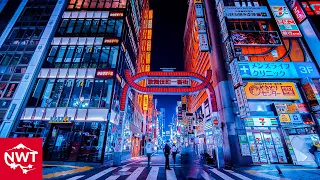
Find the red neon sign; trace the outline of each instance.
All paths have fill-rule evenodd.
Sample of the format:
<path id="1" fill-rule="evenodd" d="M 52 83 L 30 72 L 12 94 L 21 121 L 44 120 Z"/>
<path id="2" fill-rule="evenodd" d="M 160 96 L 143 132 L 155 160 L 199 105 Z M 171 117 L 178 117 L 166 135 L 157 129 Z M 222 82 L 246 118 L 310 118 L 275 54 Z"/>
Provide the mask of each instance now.
<path id="1" fill-rule="evenodd" d="M 116 72 L 112 69 L 98 69 L 97 68 L 95 77 L 98 78 L 110 78 L 114 77 L 115 73 Z"/>

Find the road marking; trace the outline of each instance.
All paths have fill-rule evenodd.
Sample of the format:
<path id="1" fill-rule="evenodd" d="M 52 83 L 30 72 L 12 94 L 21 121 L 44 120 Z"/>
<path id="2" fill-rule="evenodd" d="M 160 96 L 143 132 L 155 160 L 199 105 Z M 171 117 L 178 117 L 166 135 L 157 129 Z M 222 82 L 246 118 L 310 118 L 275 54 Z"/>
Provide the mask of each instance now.
<path id="1" fill-rule="evenodd" d="M 268 174 L 262 173 L 252 170 L 245 170 L 245 172 L 247 172 L 251 174 L 256 176 L 265 178 L 275 180 L 291 180 L 288 178 L 283 178 L 275 176 L 270 175 Z"/>
<path id="2" fill-rule="evenodd" d="M 59 172 L 52 173 L 44 175 L 43 174 L 43 179 L 47 179 L 61 176 L 68 175 L 75 173 L 77 173 L 87 171 L 93 168 L 93 167 L 86 166 L 82 167 L 74 166 L 69 166 L 59 165 L 57 166 L 66 167 L 71 167 L 75 168 L 75 169 Z M 48 166 L 55 166 L 53 165 L 45 165 Z"/>
<path id="3" fill-rule="evenodd" d="M 111 167 L 98 173 L 86 179 L 87 180 L 95 180 L 99 178 L 112 171 L 116 169 L 116 167 Z"/>
<path id="4" fill-rule="evenodd" d="M 234 180 L 234 179 L 221 172 L 214 168 L 215 169 L 210 169 L 210 171 L 211 171 L 222 178 L 222 179 L 227 180 Z"/>
<path id="5" fill-rule="evenodd" d="M 79 176 L 75 176 L 71 178 L 66 179 L 68 180 L 76 180 L 81 178 L 85 176 L 86 175 L 81 175 Z"/>
<path id="6" fill-rule="evenodd" d="M 293 169 L 287 168 L 281 168 L 281 171 L 296 171 L 294 170 L 299 171 L 310 171 L 314 170 L 318 171 L 318 169 L 314 169 L 300 168 Z M 269 170 L 255 170 L 258 172 L 277 172 L 278 170 L 271 169 Z"/>
<path id="7" fill-rule="evenodd" d="M 224 171 L 228 172 L 237 177 L 243 180 L 253 180 L 249 178 L 242 175 L 231 170 L 228 170 L 224 169 Z"/>
<path id="8" fill-rule="evenodd" d="M 133 180 L 137 179 L 140 174 L 141 174 L 144 169 L 144 167 L 139 167 L 126 179 L 129 180 Z"/>
<path id="9" fill-rule="evenodd" d="M 106 179 L 107 180 L 115 180 L 121 176 L 119 175 L 113 175 L 111 176 Z"/>
<path id="10" fill-rule="evenodd" d="M 159 167 L 152 167 L 152 168 L 149 173 L 146 180 L 153 180 L 157 179 L 158 171 L 159 171 Z"/>
<path id="11" fill-rule="evenodd" d="M 125 167 L 127 168 L 123 168 L 120 170 L 118 171 L 127 171 L 132 167 Z"/>
<path id="12" fill-rule="evenodd" d="M 206 180 L 216 180 L 214 178 L 209 175 L 206 171 L 202 170 L 201 171 L 201 176 Z"/>
<path id="13" fill-rule="evenodd" d="M 169 170 L 166 170 L 166 179 L 171 180 L 177 180 L 177 178 L 173 169 Z"/>

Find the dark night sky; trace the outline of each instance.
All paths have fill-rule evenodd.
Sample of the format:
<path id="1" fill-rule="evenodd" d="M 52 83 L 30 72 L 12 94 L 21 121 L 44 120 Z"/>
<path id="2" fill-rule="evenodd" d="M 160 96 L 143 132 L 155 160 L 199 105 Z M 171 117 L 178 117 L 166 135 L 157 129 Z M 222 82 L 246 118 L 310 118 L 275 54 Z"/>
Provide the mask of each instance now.
<path id="1" fill-rule="evenodd" d="M 176 68 L 176 71 L 184 71 L 183 50 L 183 39 L 185 24 L 187 16 L 187 12 L 188 8 L 187 0 L 150 0 L 150 4 L 151 8 L 154 12 L 153 29 L 151 69 L 153 71 L 160 71 L 160 68 L 166 67 L 167 68 Z M 171 122 L 172 116 L 175 112 L 175 107 L 179 99 L 180 101 L 180 96 L 160 95 L 162 96 L 155 96 L 158 100 L 158 109 L 162 108 L 162 107 L 166 109 L 166 125 Z"/>

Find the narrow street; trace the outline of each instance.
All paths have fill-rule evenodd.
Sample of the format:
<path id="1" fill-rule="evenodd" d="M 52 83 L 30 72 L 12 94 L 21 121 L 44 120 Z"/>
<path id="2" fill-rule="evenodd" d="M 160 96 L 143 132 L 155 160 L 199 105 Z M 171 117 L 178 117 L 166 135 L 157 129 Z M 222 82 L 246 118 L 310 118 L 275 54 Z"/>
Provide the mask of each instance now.
<path id="1" fill-rule="evenodd" d="M 152 156 L 152 160 L 151 167 L 147 167 L 147 157 L 140 157 L 132 158 L 122 163 L 122 166 L 118 167 L 103 167 L 94 169 L 80 173 L 51 178 L 57 180 L 126 180 L 124 179 L 133 180 L 137 179 L 140 180 L 182 180 L 188 179 L 213 180 L 248 180 L 252 179 L 267 180 L 273 179 L 284 180 L 291 180 L 303 179 L 316 180 L 320 175 L 320 170 L 313 168 L 308 168 L 297 166 L 280 166 L 283 172 L 283 176 L 279 176 L 276 169 L 272 166 L 261 166 L 245 167 L 234 170 L 215 168 L 205 165 L 199 165 L 198 161 L 196 161 L 190 166 L 182 166 L 180 156 L 177 156 L 177 164 L 173 164 L 172 158 L 170 161 L 171 170 L 165 170 L 164 157 L 162 153 L 159 153 Z"/>

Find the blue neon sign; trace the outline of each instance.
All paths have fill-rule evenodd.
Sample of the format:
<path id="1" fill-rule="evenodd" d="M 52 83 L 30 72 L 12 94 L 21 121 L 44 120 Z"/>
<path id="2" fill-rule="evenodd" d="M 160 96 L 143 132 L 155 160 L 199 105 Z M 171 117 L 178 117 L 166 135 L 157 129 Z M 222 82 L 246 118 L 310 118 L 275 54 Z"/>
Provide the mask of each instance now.
<path id="1" fill-rule="evenodd" d="M 240 74 L 242 78 L 267 78 L 271 79 L 292 78 L 302 78 L 306 77 L 315 78 L 319 78 L 320 76 L 318 71 L 314 63 L 310 62 L 237 62 Z"/>

